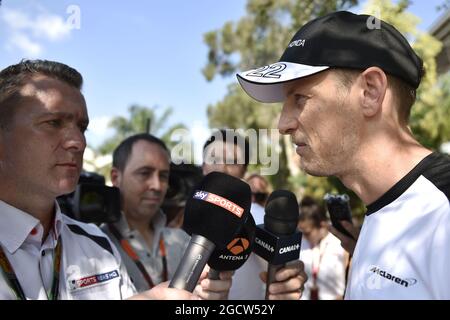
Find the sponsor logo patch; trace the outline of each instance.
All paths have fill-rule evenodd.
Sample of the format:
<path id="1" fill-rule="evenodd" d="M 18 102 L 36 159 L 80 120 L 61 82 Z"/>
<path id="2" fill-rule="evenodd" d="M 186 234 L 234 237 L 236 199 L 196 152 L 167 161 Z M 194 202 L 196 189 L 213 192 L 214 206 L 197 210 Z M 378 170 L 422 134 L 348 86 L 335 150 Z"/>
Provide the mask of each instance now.
<path id="1" fill-rule="evenodd" d="M 115 278 L 119 277 L 119 273 L 117 269 L 112 271 L 100 274 L 89 276 L 78 279 L 70 280 L 69 282 L 69 286 L 70 290 L 75 290 L 83 288 L 89 287 L 106 282 L 107 282 Z"/>
<path id="2" fill-rule="evenodd" d="M 391 274 L 388 272 L 376 266 L 370 266 L 369 271 L 375 274 L 393 282 L 406 288 L 415 285 L 417 282 L 417 280 L 413 278 L 406 278 L 404 279 Z"/>

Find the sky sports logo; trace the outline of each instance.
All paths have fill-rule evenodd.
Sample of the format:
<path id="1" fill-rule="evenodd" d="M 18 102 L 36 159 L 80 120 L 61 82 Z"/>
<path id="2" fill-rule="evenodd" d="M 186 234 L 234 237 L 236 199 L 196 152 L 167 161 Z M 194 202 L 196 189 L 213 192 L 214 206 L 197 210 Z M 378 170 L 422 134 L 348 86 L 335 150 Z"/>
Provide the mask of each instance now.
<path id="1" fill-rule="evenodd" d="M 244 211 L 244 209 L 233 202 L 218 195 L 212 193 L 199 190 L 194 193 L 193 198 L 199 200 L 206 201 L 215 205 L 221 207 L 239 217 L 240 219 Z"/>
<path id="2" fill-rule="evenodd" d="M 91 286 L 105 282 L 113 279 L 119 277 L 119 273 L 117 270 L 113 270 L 115 271 L 112 271 L 101 274 L 90 276 L 75 280 L 70 281 L 70 289 L 73 290 L 79 289 Z"/>

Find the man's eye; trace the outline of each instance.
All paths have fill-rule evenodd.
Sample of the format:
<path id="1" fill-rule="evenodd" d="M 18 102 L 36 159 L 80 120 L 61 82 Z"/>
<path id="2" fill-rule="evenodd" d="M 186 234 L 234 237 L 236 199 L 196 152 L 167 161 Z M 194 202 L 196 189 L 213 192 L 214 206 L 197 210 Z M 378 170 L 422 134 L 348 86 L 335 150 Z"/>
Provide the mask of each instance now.
<path id="1" fill-rule="evenodd" d="M 148 171 L 141 171 L 137 173 L 140 174 L 138 175 L 145 177 L 149 176 L 150 172 Z"/>
<path id="2" fill-rule="evenodd" d="M 57 119 L 53 119 L 46 122 L 46 123 L 50 125 L 51 126 L 56 127 L 60 127 L 62 124 L 62 120 Z"/>
<path id="3" fill-rule="evenodd" d="M 307 102 L 308 97 L 304 95 L 299 94 L 295 94 L 294 96 L 295 102 L 296 104 L 301 105 L 305 104 L 306 100 Z"/>

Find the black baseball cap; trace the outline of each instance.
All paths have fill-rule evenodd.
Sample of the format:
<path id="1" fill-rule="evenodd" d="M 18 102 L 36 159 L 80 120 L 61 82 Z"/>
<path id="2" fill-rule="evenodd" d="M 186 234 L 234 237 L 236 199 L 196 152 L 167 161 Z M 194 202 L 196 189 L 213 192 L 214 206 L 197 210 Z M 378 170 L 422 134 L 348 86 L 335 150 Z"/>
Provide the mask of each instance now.
<path id="1" fill-rule="evenodd" d="M 419 85 L 423 74 L 423 61 L 414 51 L 403 35 L 393 26 L 381 20 L 375 20 L 373 16 L 356 14 L 346 11 L 338 11 L 315 19 L 304 25 L 294 36 L 278 62 L 267 66 L 242 72 L 237 75 L 238 81 L 246 92 L 256 100 L 267 103 L 280 102 L 284 100 L 283 84 L 289 81 L 309 76 L 333 67 L 363 70 L 373 66 L 379 67 L 388 74 L 398 77 L 416 89 Z"/>

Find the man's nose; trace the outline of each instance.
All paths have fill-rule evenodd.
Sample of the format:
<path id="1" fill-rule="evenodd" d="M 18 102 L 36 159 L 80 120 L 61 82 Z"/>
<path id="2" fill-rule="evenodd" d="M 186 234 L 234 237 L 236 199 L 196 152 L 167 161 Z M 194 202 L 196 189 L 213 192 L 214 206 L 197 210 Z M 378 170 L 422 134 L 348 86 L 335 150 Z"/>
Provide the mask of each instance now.
<path id="1" fill-rule="evenodd" d="M 290 112 L 288 107 L 286 103 L 283 106 L 278 124 L 278 128 L 280 133 L 285 135 L 290 134 L 296 129 L 297 124 L 297 120 L 291 112 Z"/>
<path id="2" fill-rule="evenodd" d="M 86 140 L 84 134 L 77 128 L 71 128 L 66 131 L 65 139 L 63 144 L 65 149 L 67 149 L 76 152 L 83 152 L 86 147 Z"/>
<path id="3" fill-rule="evenodd" d="M 150 190 L 154 190 L 158 191 L 162 190 L 162 183 L 158 174 L 156 173 L 155 173 L 151 175 L 147 182 L 149 191 Z"/>

